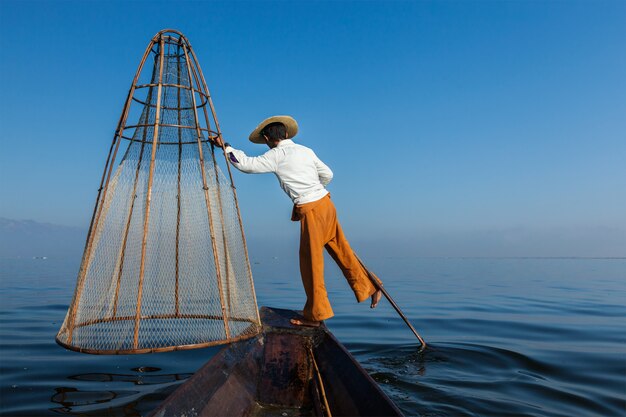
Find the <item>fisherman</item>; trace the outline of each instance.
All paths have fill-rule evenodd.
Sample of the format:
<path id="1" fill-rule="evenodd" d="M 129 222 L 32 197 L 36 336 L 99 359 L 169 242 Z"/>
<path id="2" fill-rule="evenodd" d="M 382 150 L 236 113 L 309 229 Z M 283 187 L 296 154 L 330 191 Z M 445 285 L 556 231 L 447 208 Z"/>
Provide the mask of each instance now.
<path id="1" fill-rule="evenodd" d="M 371 297 L 371 308 L 376 308 L 382 293 L 371 282 L 366 271 L 352 250 L 337 219 L 336 210 L 329 193 L 325 188 L 333 178 L 333 174 L 329 167 L 322 162 L 310 148 L 294 143 L 292 139 L 298 132 L 297 122 L 291 116 L 273 116 L 260 123 L 249 136 L 250 141 L 257 144 L 265 144 L 271 149 L 260 156 L 252 157 L 224 142 L 219 137 L 213 142 L 224 149 L 231 163 L 239 170 L 245 173 L 275 173 L 281 187 L 294 202 L 291 221 L 300 221 L 300 241 L 299 256 L 301 276 L 307 298 L 303 311 L 303 318 L 291 320 L 292 324 L 315 327 L 319 326 L 321 321 L 331 318 L 334 314 L 330 305 L 324 281 L 323 249 L 325 248 L 337 263 L 359 302 Z"/>

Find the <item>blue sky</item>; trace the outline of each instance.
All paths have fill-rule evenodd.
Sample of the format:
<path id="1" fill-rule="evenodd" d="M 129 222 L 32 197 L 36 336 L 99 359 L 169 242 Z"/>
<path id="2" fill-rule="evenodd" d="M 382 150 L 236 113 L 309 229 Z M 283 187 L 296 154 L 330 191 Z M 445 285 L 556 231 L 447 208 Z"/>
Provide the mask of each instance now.
<path id="1" fill-rule="evenodd" d="M 182 31 L 192 43 L 212 93 L 217 113 L 227 141 L 253 155 L 266 150 L 247 141 L 247 135 L 261 119 L 273 114 L 292 114 L 302 127 L 297 141 L 312 148 L 336 173 L 330 189 L 349 237 L 375 248 L 390 240 L 423 254 L 490 255 L 508 243 L 510 255 L 626 255 L 626 1 L 246 2 L 43 2 L 3 0 L 0 5 L 2 99 L 0 103 L 0 217 L 87 227 L 106 154 L 127 92 L 145 46 L 156 32 L 168 26 Z M 273 176 L 235 174 L 246 231 L 252 241 L 263 241 L 265 235 L 288 239 L 297 238 L 297 226 L 288 221 L 291 205 Z"/>

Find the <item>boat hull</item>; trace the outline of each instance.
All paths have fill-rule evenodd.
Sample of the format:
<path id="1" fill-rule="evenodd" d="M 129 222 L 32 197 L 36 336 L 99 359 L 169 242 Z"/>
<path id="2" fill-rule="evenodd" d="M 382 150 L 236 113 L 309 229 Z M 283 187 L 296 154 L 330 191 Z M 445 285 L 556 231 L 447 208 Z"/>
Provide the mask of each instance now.
<path id="1" fill-rule="evenodd" d="M 318 328 L 307 328 L 292 325 L 289 320 L 299 315 L 294 311 L 262 307 L 261 312 L 263 332 L 255 338 L 230 345 L 223 349 L 174 392 L 151 414 L 156 417 L 178 416 L 402 416 L 400 411 L 346 349 L 323 325 Z"/>

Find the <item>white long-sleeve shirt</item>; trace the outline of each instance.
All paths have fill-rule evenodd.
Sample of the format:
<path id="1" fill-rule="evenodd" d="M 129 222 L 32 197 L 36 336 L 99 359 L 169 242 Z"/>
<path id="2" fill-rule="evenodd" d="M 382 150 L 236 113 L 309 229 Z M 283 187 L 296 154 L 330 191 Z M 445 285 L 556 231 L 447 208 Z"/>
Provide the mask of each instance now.
<path id="1" fill-rule="evenodd" d="M 295 204 L 303 204 L 319 200 L 329 193 L 324 187 L 332 180 L 333 174 L 330 168 L 322 162 L 310 148 L 294 143 L 291 139 L 280 140 L 276 147 L 257 157 L 249 157 L 242 151 L 227 145 L 225 150 L 230 160 L 236 168 L 245 173 L 274 173 L 277 177 L 281 187 Z"/>

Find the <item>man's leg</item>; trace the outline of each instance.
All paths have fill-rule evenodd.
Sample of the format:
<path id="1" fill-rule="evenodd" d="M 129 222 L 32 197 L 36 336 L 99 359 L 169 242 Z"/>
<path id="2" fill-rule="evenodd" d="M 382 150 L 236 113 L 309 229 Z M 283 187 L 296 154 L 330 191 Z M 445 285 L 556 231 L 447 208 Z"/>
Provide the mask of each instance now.
<path id="1" fill-rule="evenodd" d="M 371 306 L 375 307 L 380 299 L 381 294 L 371 282 L 365 269 L 361 264 L 350 246 L 336 217 L 336 212 L 335 212 L 333 237 L 329 240 L 325 246 L 327 250 L 341 269 L 344 276 L 347 280 L 355 295 L 359 303 L 372 296 L 372 302 Z"/>
<path id="2" fill-rule="evenodd" d="M 307 298 L 303 313 L 305 321 L 313 322 L 317 322 L 328 319 L 334 315 L 328 297 L 324 281 L 323 249 L 324 245 L 324 232 L 320 227 L 315 216 L 311 212 L 304 215 L 301 221 L 300 256 L 300 268 L 302 280 Z"/>

